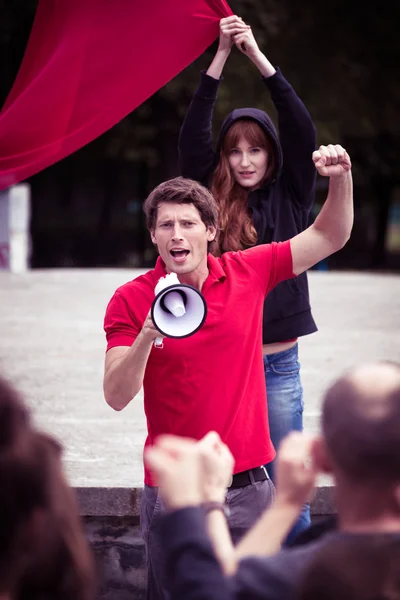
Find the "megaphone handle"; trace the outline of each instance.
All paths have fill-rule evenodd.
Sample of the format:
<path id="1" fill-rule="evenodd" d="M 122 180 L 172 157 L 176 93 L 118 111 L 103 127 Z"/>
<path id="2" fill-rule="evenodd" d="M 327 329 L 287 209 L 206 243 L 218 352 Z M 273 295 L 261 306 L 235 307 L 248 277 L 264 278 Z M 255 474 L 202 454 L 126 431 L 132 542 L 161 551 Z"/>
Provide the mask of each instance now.
<path id="1" fill-rule="evenodd" d="M 157 348 L 163 348 L 164 344 L 163 343 L 163 338 L 161 337 L 156 337 L 154 341 L 154 346 Z"/>

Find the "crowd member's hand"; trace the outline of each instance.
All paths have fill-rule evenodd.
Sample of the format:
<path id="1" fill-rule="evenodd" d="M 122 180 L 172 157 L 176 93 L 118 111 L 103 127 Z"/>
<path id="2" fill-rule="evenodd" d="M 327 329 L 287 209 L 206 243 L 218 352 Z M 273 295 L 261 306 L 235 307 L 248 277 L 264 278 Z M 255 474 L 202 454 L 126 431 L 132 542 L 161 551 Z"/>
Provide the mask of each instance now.
<path id="1" fill-rule="evenodd" d="M 249 25 L 248 27 L 241 18 L 235 15 L 229 16 L 231 17 L 224 18 L 220 20 L 220 33 L 218 50 L 226 52 L 226 51 L 230 51 L 233 44 L 233 40 L 234 36 L 243 33 L 249 29 Z"/>
<path id="2" fill-rule="evenodd" d="M 247 56 L 252 59 L 256 58 L 260 54 L 260 50 L 254 36 L 251 28 L 248 25 L 246 31 L 241 31 L 237 33 L 233 36 L 233 41 L 238 49 Z"/>
<path id="3" fill-rule="evenodd" d="M 151 471 L 157 484 L 160 488 L 163 500 L 169 510 L 198 505 L 203 503 L 201 462 L 199 458 L 199 453 L 196 449 L 197 440 L 171 435 L 160 435 L 154 445 L 145 449 L 144 456 L 145 464 Z"/>
<path id="4" fill-rule="evenodd" d="M 313 489 L 315 485 L 316 477 L 318 473 L 313 461 L 311 454 L 313 439 L 305 434 L 300 432 L 293 431 L 282 440 L 277 454 L 275 470 L 276 476 L 275 484 L 277 501 L 300 507 L 309 500 Z"/>
<path id="5" fill-rule="evenodd" d="M 313 152 L 312 158 L 319 174 L 323 176 L 332 177 L 340 176 L 351 170 L 351 161 L 349 156 L 345 149 L 340 144 L 334 145 L 330 144 L 326 146 L 321 145 L 318 150 Z"/>
<path id="6" fill-rule="evenodd" d="M 218 434 L 211 432 L 198 442 L 193 439 L 170 435 L 158 436 L 155 445 L 145 450 L 145 462 L 154 475 L 156 482 L 160 487 L 163 500 L 170 510 L 189 506 L 199 505 L 207 501 L 216 501 L 223 502 L 233 469 L 234 460 L 227 446 L 223 444 Z"/>
<path id="7" fill-rule="evenodd" d="M 234 465 L 234 459 L 227 445 L 223 443 L 218 433 L 211 431 L 197 443 L 197 450 L 200 456 L 203 483 L 202 488 L 204 501 L 213 501 L 224 502 L 227 487 L 229 486 L 233 471 Z"/>

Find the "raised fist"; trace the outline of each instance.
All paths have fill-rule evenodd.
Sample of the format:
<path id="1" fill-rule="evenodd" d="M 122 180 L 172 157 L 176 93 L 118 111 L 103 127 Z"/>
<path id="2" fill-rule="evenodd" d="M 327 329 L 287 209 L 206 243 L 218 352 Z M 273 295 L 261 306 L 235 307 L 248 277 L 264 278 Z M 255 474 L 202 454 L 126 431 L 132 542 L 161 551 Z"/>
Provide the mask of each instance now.
<path id="1" fill-rule="evenodd" d="M 312 158 L 319 174 L 323 176 L 332 177 L 340 176 L 351 170 L 351 161 L 349 156 L 345 149 L 341 145 L 337 144 L 337 145 L 330 144 L 326 146 L 321 145 L 318 150 L 313 152 Z"/>

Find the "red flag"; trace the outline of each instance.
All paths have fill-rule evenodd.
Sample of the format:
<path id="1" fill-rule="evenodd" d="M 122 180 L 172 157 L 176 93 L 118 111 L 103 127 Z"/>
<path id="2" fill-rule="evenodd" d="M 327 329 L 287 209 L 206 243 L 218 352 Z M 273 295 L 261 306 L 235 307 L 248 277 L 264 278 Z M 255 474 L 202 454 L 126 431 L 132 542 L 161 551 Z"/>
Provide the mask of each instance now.
<path id="1" fill-rule="evenodd" d="M 233 14 L 225 0 L 59 0 L 40 0 L 25 55 L 13 87 L 0 113 L 0 190 L 21 181 L 72 153 L 103 133 L 132 111 L 198 57 L 217 38 L 220 19 Z"/>

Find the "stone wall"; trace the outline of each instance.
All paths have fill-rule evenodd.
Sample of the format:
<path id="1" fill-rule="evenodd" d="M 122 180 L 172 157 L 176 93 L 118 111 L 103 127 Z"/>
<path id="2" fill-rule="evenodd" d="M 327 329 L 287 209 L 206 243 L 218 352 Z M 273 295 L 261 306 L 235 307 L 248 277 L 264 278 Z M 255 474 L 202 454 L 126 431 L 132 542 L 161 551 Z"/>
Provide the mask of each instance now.
<path id="1" fill-rule="evenodd" d="M 144 545 L 140 533 L 139 518 L 133 517 L 86 517 L 85 521 L 88 537 L 95 554 L 98 571 L 98 579 L 99 583 L 98 600 L 141 600 L 145 598 L 146 584 L 145 554 Z"/>
<path id="2" fill-rule="evenodd" d="M 95 554 L 98 571 L 99 590 L 97 600 L 141 600 L 145 598 L 146 586 L 145 551 L 140 532 L 139 513 L 140 490 L 132 490 L 129 495 L 126 490 L 120 494 L 115 490 L 110 490 L 107 495 L 92 491 L 85 494 L 84 490 L 80 489 L 78 495 L 81 506 L 81 513 L 90 512 L 90 516 L 83 514 L 88 537 Z M 322 486 L 317 488 L 316 493 L 311 505 L 312 518 L 316 520 L 333 513 L 333 488 L 329 486 Z M 93 513 L 99 513 L 112 512 L 112 506 L 115 513 L 130 513 L 120 516 L 113 515 L 93 516 Z M 107 498 L 119 499 L 119 502 L 111 503 Z M 98 500 L 99 504 L 93 504 L 94 497 Z M 83 504 L 86 508 L 82 512 Z M 131 504 L 127 503 L 130 498 Z"/>

